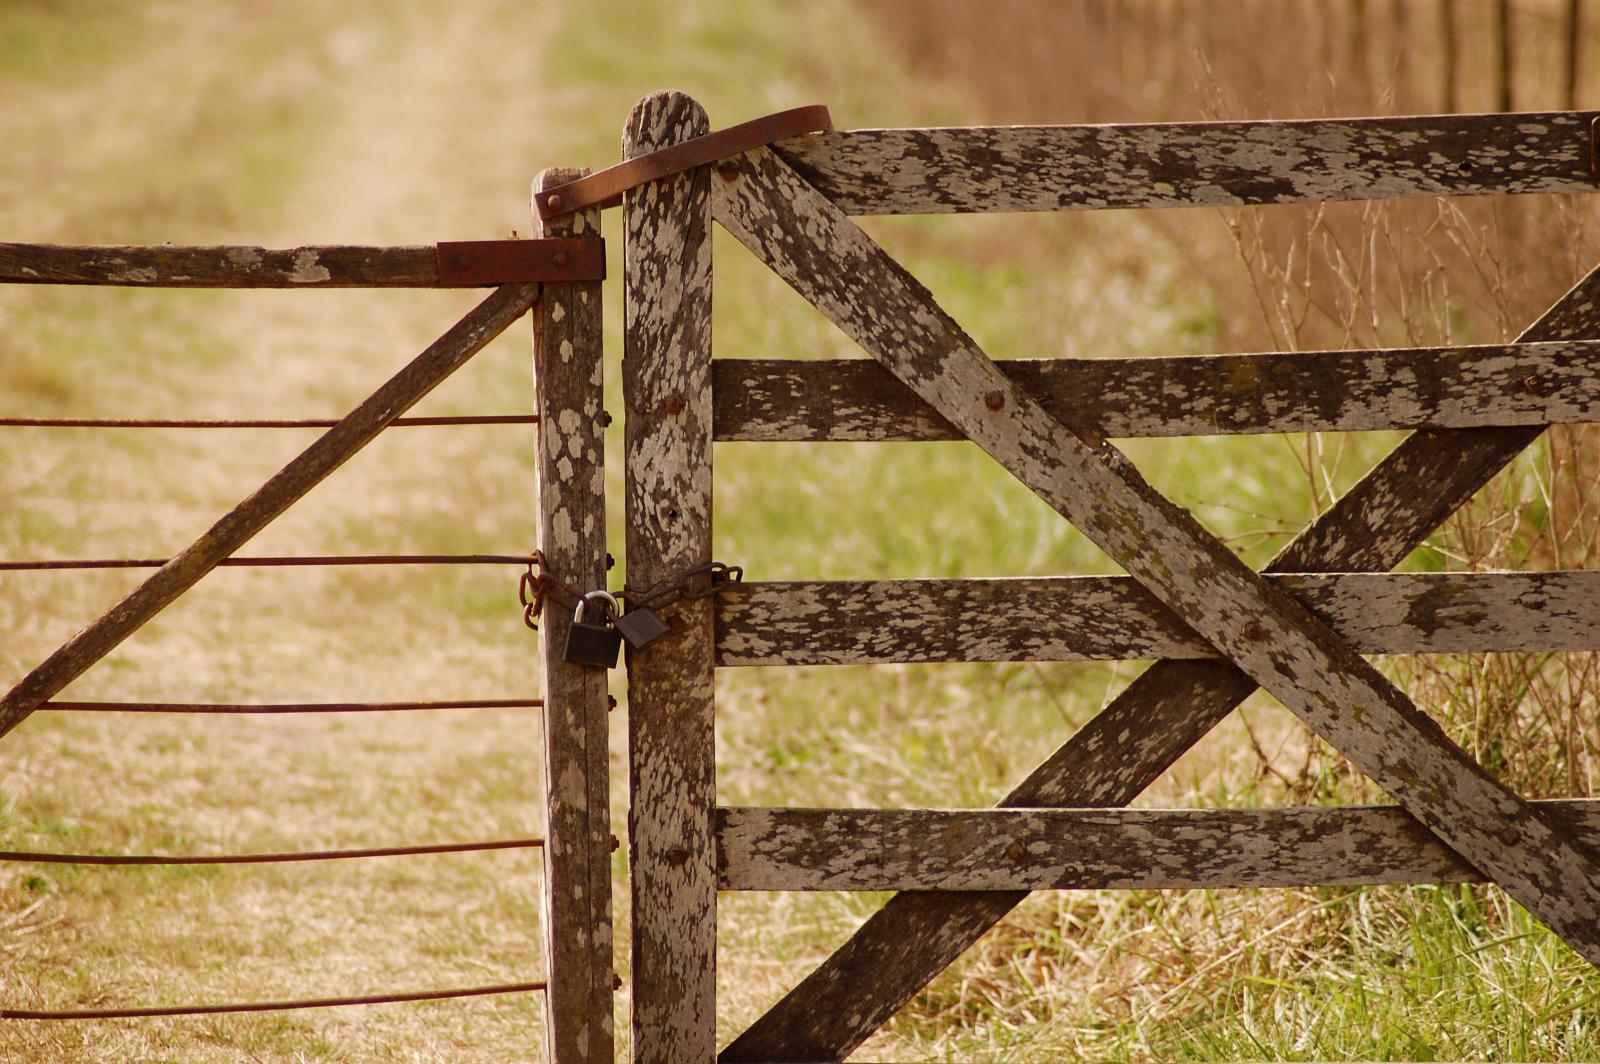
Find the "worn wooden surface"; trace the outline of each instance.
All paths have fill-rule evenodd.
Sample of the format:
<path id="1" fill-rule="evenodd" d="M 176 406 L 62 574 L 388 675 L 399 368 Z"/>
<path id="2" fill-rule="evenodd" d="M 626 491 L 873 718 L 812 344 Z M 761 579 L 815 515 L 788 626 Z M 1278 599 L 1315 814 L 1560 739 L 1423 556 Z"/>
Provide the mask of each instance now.
<path id="1" fill-rule="evenodd" d="M 1134 207 L 1216 206 L 1403 197 L 1594 191 L 1596 183 L 1589 164 L 1589 126 L 1595 112 L 1542 113 L 1255 122 L 850 130 L 797 137 L 774 146 L 806 179 L 847 214 L 970 213 Z"/>
<path id="2" fill-rule="evenodd" d="M 676 608 L 677 630 L 629 659 L 633 977 L 633 1054 L 639 1062 L 710 1060 L 715 1056 L 716 892 L 712 824 L 715 801 L 713 718 L 713 635 L 710 602 L 699 600 Z M 711 560 L 711 263 L 709 169 L 703 167 L 629 191 L 624 200 L 625 262 L 623 387 L 626 410 L 627 581 L 640 590 L 670 581 Z M 627 123 L 622 152 L 629 158 L 707 132 L 707 116 L 697 103 L 680 93 L 655 93 L 637 104 Z"/>
<path id="3" fill-rule="evenodd" d="M 749 582 L 733 586 L 717 597 L 717 665 L 722 666 L 827 665 L 960 661 L 1029 661 L 1216 658 L 1216 650 L 1138 583 L 1127 576 L 950 580 Z M 1600 650 L 1600 572 L 1560 571 L 1543 573 L 1278 575 L 1270 580 L 1300 601 L 1361 654 Z"/>
<path id="4" fill-rule="evenodd" d="M 1600 957 L 1600 883 L 1592 856 L 1456 749 L 1433 723 L 1313 616 L 1249 570 L 1182 512 L 1151 491 L 1116 449 L 1072 433 L 1019 393 L 910 277 L 767 150 L 744 155 L 732 180 L 717 183 L 717 213 L 734 233 L 930 403 L 1074 522 L 1223 652 L 1377 780 L 1415 814 L 1591 958 Z M 778 1028 L 754 1029 L 725 1050 L 726 1059 L 773 1059 L 794 1054 L 807 1038 L 790 1027 L 787 1042 L 766 1041 Z M 843 1019 L 832 1027 L 859 1029 L 879 1007 L 858 993 L 839 1003 Z M 793 994 L 779 1009 L 792 1010 Z"/>
<path id="5" fill-rule="evenodd" d="M 0 283 L 17 283 L 196 288 L 442 288 L 436 245 L 385 247 L 355 246 L 312 246 L 274 250 L 251 246 L 82 246 L 0 243 Z"/>
<path id="6" fill-rule="evenodd" d="M 718 810 L 718 882 L 723 890 L 842 891 L 1005 891 L 1053 889 L 1210 889 L 1481 882 L 1484 877 L 1398 806 L 1348 808 L 955 810 L 893 809 L 728 808 Z M 1545 817 L 1577 835 L 1595 837 L 1600 831 L 1600 799 L 1533 802 Z"/>
<path id="7" fill-rule="evenodd" d="M 1026 891 L 953 894 L 920 892 L 898 894 L 860 926 L 848 941 L 764 1014 L 722 1054 L 726 1060 L 842 1060 L 1027 896 Z M 1256 689 L 1253 681 L 1225 662 L 1167 661 L 1154 664 L 997 803 L 1003 806 L 1121 806 L 1132 801 Z M 1414 433 L 1271 561 L 1268 572 L 1390 569 L 1540 435 L 1540 428 L 1498 428 L 1453 432 Z M 1600 269 L 1589 274 L 1518 338 L 1526 342 L 1600 337 Z M 818 1014 L 837 1016 L 839 1021 L 821 1028 L 808 1020 Z"/>
<path id="8" fill-rule="evenodd" d="M 544 935 L 547 978 L 545 1035 L 547 1062 L 612 1062 L 614 1052 L 613 971 L 607 671 L 564 662 L 563 654 L 571 613 L 558 603 L 542 614 L 539 645 L 544 683 L 545 820 Z M 552 576 L 571 587 L 606 588 L 605 443 L 601 285 L 597 282 L 546 284 L 533 314 L 533 371 L 540 422 L 537 447 L 538 542 Z M 601 213 L 595 209 L 534 223 L 547 236 L 598 235 Z M 539 174 L 535 192 L 581 177 L 586 170 L 552 169 Z"/>
<path id="9" fill-rule="evenodd" d="M 1080 430 L 1112 438 L 1315 431 L 1353 431 L 1581 423 L 1600 420 L 1600 342 L 1578 342 L 1474 347 L 1140 358 L 1010 360 L 996 363 L 1004 374 L 1056 418 Z M 960 439 L 964 436 L 876 361 L 851 359 L 816 361 L 718 359 L 713 367 L 717 440 L 778 441 L 915 441 Z"/>
<path id="10" fill-rule="evenodd" d="M 309 447 L 99 619 L 69 640 L 0 699 L 0 736 L 10 731 L 41 703 L 52 697 L 253 537 L 257 533 L 340 466 L 531 307 L 539 294 L 538 284 L 506 285 L 493 293 Z"/>

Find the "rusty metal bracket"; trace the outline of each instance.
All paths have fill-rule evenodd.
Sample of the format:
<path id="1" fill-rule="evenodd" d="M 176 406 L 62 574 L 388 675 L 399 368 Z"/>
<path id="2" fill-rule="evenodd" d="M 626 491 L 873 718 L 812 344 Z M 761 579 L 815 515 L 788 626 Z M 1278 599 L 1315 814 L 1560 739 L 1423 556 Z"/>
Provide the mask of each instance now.
<path id="1" fill-rule="evenodd" d="M 604 243 L 601 238 L 544 238 L 531 239 L 447 242 L 437 243 L 439 285 L 446 287 L 483 287 L 513 283 L 603 280 L 606 274 Z"/>
<path id="2" fill-rule="evenodd" d="M 551 219 L 588 206 L 613 207 L 621 204 L 623 193 L 646 183 L 725 159 L 766 144 L 804 134 L 830 131 L 833 127 L 827 106 L 812 105 L 775 113 L 700 136 L 634 158 L 572 182 L 534 194 L 535 206 L 541 218 Z"/>

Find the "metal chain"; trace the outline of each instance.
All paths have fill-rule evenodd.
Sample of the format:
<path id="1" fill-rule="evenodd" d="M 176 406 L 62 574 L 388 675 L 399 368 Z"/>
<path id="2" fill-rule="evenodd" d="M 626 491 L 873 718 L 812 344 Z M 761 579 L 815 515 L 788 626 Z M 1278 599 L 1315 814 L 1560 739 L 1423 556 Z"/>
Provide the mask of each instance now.
<path id="1" fill-rule="evenodd" d="M 625 588 L 622 594 L 630 609 L 650 608 L 657 611 L 681 600 L 699 600 L 720 594 L 733 585 L 742 582 L 743 568 L 713 561 L 689 571 L 677 579 L 666 581 L 644 590 Z"/>
<path id="2" fill-rule="evenodd" d="M 556 599 L 558 605 L 576 605 L 585 592 L 561 581 L 553 575 L 542 550 L 536 548 L 529 557 L 526 571 L 522 574 L 519 585 L 519 600 L 523 608 L 523 619 L 528 628 L 538 631 L 537 618 L 541 616 L 546 600 Z"/>
<path id="3" fill-rule="evenodd" d="M 688 571 L 677 579 L 666 581 L 644 590 L 626 587 L 616 596 L 626 602 L 628 609 L 663 609 L 680 601 L 700 600 L 720 594 L 732 585 L 742 582 L 744 568 L 713 561 Z M 553 575 L 541 550 L 536 549 L 531 554 L 519 584 L 519 601 L 522 605 L 524 622 L 531 629 L 538 631 L 536 619 L 541 616 L 546 602 L 554 599 L 558 605 L 575 606 L 586 592 L 561 581 Z"/>

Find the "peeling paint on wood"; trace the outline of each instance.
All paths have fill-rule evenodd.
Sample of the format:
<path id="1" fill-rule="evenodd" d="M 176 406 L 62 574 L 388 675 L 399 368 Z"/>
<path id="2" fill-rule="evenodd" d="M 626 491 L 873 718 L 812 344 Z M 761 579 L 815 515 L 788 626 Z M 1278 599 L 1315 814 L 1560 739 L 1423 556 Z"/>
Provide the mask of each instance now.
<path id="1" fill-rule="evenodd" d="M 723 890 L 840 891 L 1028 891 L 1048 889 L 1213 889 L 1484 882 L 1483 874 L 1441 842 L 1399 806 L 1238 809 L 1008 809 L 962 810 L 727 808 L 718 810 L 719 884 Z M 1533 802 L 1540 814 L 1575 835 L 1600 836 L 1600 798 Z"/>
<path id="2" fill-rule="evenodd" d="M 806 180 L 847 214 L 972 213 L 1143 207 L 1218 206 L 1412 197 L 1594 192 L 1598 184 L 1590 170 L 1589 129 L 1595 112 L 1540 113 L 1288 121 L 852 130 L 796 137 L 773 146 Z"/>
<path id="3" fill-rule="evenodd" d="M 69 640 L 0 699 L 0 735 L 6 734 L 39 706 L 92 666 L 300 499 L 529 309 L 538 297 L 539 284 L 503 285 L 275 475 L 99 619 Z"/>
<path id="4" fill-rule="evenodd" d="M 1600 422 L 1600 342 L 1570 342 L 1472 347 L 1138 358 L 1009 360 L 995 363 L 1006 377 L 1059 420 L 1079 430 L 1113 438 L 1260 433 L 1362 431 Z M 813 361 L 720 359 L 714 363 L 715 435 L 724 441 L 955 441 L 965 437 L 876 361 L 849 359 Z"/>
<path id="5" fill-rule="evenodd" d="M 1140 584 L 1127 576 L 956 580 L 748 582 L 732 586 L 717 598 L 717 662 L 718 666 L 833 665 L 960 661 L 979 662 L 1142 659 L 1216 659 L 1217 652 Z M 1301 602 L 1361 654 L 1600 650 L 1600 572 L 1562 571 L 1541 573 L 1277 575 L 1270 580 Z"/>
<path id="6" fill-rule="evenodd" d="M 567 609 L 551 608 L 543 614 L 539 641 L 544 681 L 545 820 L 544 935 L 548 985 L 545 1014 L 546 1060 L 553 1064 L 613 1062 L 614 1016 L 607 671 L 564 662 L 563 653 L 571 618 Z M 571 587 L 606 587 L 605 460 L 601 286 L 596 282 L 546 284 L 533 314 L 533 365 L 539 426 L 537 451 L 538 541 L 552 576 Z M 535 223 L 545 237 L 598 235 L 601 213 L 597 208 Z M 534 192 L 581 177 L 587 170 L 549 169 L 537 176 Z"/>
<path id="7" fill-rule="evenodd" d="M 283 288 L 483 288 L 509 282 L 603 279 L 603 246 L 595 230 L 594 239 L 536 242 L 491 241 L 388 247 L 362 246 L 313 246 L 279 250 L 248 246 L 88 246 L 0 243 L 0 283 L 230 289 Z"/>
<path id="8" fill-rule="evenodd" d="M 710 602 L 685 602 L 674 612 L 681 628 L 628 658 L 631 777 L 630 844 L 632 871 L 633 1056 L 642 1064 L 714 1059 L 715 1050 L 716 889 L 714 859 L 713 631 Z M 710 169 L 702 167 L 631 190 L 625 196 L 625 315 L 623 381 L 626 410 L 627 583 L 640 590 L 670 581 L 711 560 L 711 310 Z M 681 93 L 656 93 L 639 102 L 630 116 L 622 145 L 628 159 L 704 133 L 710 128 L 702 107 Z"/>
<path id="9" fill-rule="evenodd" d="M 900 893 L 871 916 L 841 947 L 765 1013 L 722 1054 L 726 1060 L 842 1060 L 1028 896 L 1026 891 L 954 894 L 933 892 Z M 997 803 L 1003 806 L 1122 806 L 1132 801 L 1256 689 L 1253 681 L 1224 662 L 1166 661 L 1154 664 Z M 1414 433 L 1267 565 L 1267 571 L 1384 570 L 1399 564 L 1423 539 L 1538 437 L 1541 427 Z M 1526 342 L 1600 337 L 1600 269 L 1590 273 L 1518 338 Z M 808 1018 L 819 1013 L 840 1018 L 822 1028 Z M 871 992 L 863 993 L 860 976 L 872 972 Z"/>
<path id="10" fill-rule="evenodd" d="M 729 228 L 917 390 L 920 396 L 988 449 L 1008 449 L 1003 460 L 1090 533 L 1202 630 L 1216 633 L 1224 651 L 1275 686 L 1279 695 L 1446 837 L 1586 953 L 1600 948 L 1594 916 L 1600 905 L 1590 855 L 1448 744 L 1441 732 L 1320 624 L 1237 563 L 1164 500 L 1148 498 L 1134 470 L 1098 440 L 1078 440 L 1017 392 L 927 298 L 919 286 L 765 150 L 741 157 L 737 179 L 717 186 L 718 214 Z M 985 928 L 1022 896 L 1009 894 L 989 900 L 907 895 L 898 915 L 912 909 L 915 919 L 873 919 L 845 948 L 723 1052 L 727 1060 L 835 1059 L 861 1040 L 931 976 L 924 962 Z M 1249 679 L 1224 666 L 1177 662 L 1138 698 L 1170 707 L 1182 729 L 1185 691 L 1231 707 L 1253 687 Z M 1401 533 L 1460 493 L 1476 466 L 1498 460 L 1496 441 L 1485 439 L 1481 455 L 1468 455 L 1461 476 L 1408 509 Z M 997 390 L 1007 415 L 990 419 L 974 401 Z M 1159 733 L 1148 737 L 1178 752 L 1203 735 L 1208 723 L 1172 742 Z M 1522 446 L 1537 430 L 1499 429 L 1499 444 Z M 870 968 L 881 979 L 867 995 L 847 977 Z M 1381 554 L 1375 523 L 1365 523 L 1361 546 Z M 1348 705 L 1362 708 L 1365 727 L 1350 727 Z M 809 1019 L 824 1012 L 835 1020 L 819 1032 Z M 1436 462 L 1426 475 L 1438 480 L 1448 467 Z M 1134 761 L 1127 774 L 1139 776 L 1151 765 Z M 1267 618 L 1252 628 L 1239 615 Z M 1427 451 L 1426 440 L 1402 464 Z M 1384 483 L 1379 496 L 1401 489 Z"/>

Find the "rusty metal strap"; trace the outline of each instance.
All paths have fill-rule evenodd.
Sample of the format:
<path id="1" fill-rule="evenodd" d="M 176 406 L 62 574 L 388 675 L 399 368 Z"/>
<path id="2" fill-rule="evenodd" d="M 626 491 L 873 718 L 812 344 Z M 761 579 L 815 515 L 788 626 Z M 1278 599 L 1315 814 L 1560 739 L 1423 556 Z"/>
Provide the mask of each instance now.
<path id="1" fill-rule="evenodd" d="M 514 283 L 604 280 L 605 274 L 604 240 L 598 238 L 575 238 L 556 238 L 442 242 L 436 244 L 439 284 L 444 287 L 480 287 Z"/>
<path id="2" fill-rule="evenodd" d="M 547 220 L 590 206 L 611 207 L 620 205 L 623 193 L 648 182 L 684 172 L 780 140 L 804 134 L 832 130 L 830 113 L 825 105 L 811 105 L 771 114 L 697 137 L 634 158 L 572 182 L 534 194 L 535 204 L 540 217 Z"/>

